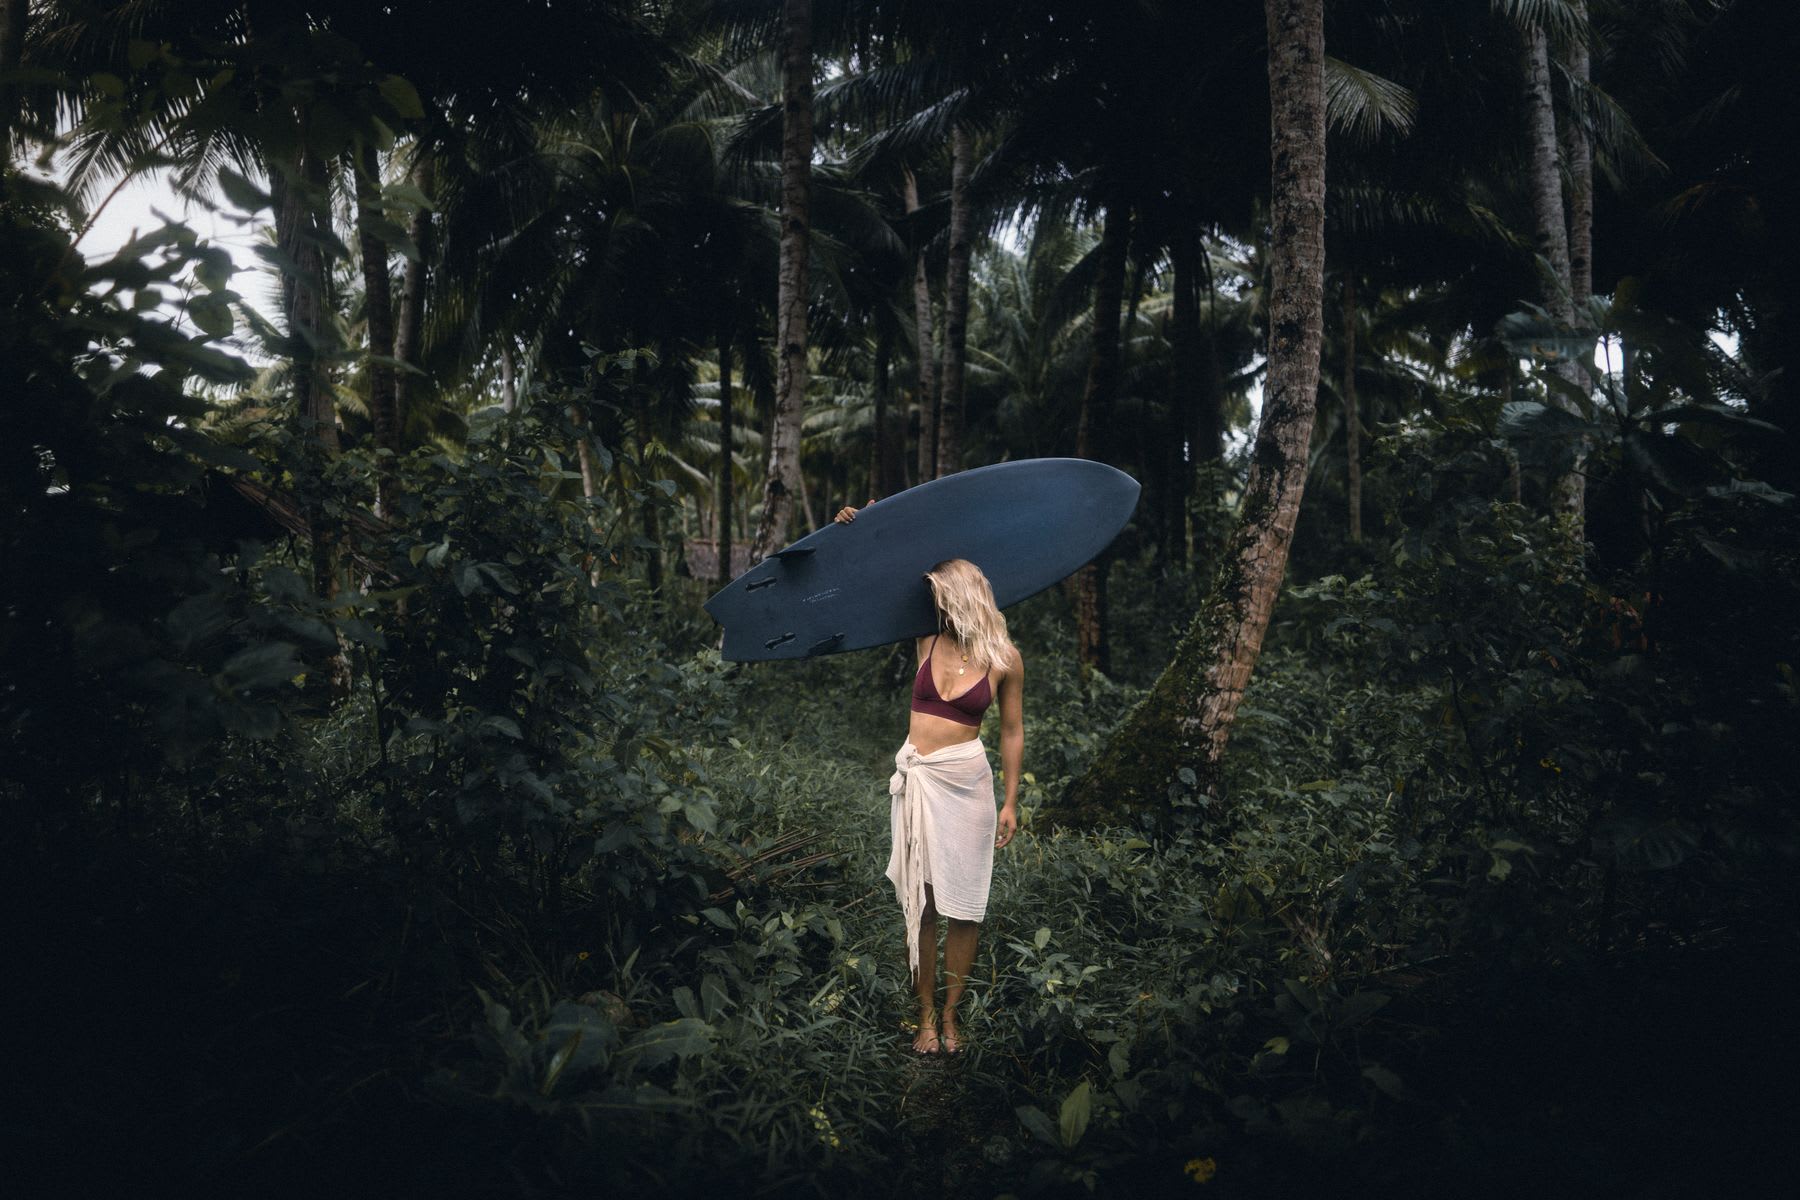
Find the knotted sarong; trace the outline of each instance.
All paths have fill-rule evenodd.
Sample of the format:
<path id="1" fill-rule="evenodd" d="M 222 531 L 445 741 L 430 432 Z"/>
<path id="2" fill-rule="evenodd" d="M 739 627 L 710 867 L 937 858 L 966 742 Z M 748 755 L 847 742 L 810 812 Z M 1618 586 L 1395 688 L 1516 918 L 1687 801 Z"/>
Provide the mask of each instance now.
<path id="1" fill-rule="evenodd" d="M 915 976 L 921 965 L 921 924 L 927 882 L 932 885 L 935 909 L 947 917 L 977 921 L 984 919 L 991 880 L 997 823 L 992 769 L 980 738 L 975 738 L 922 755 L 909 739 L 897 753 L 890 783 L 892 847 L 886 875 L 893 883 L 905 918 L 909 961 Z"/>

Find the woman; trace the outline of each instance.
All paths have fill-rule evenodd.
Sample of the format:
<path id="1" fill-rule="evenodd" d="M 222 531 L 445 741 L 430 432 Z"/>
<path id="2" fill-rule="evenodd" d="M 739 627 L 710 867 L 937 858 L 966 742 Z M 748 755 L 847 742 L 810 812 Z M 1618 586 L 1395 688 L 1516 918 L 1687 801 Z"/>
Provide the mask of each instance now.
<path id="1" fill-rule="evenodd" d="M 967 559 L 949 559 L 934 566 L 924 577 L 933 595 L 940 632 L 915 641 L 915 674 L 908 738 L 897 754 L 890 788 L 893 843 L 888 869 L 906 920 L 908 952 L 920 1008 L 919 1029 L 912 1048 L 919 1053 L 958 1053 L 961 1048 L 956 1012 L 975 953 L 979 923 L 985 916 L 994 850 L 1007 844 L 1017 830 L 1017 794 L 1023 754 L 1021 656 L 1012 644 L 985 574 Z M 996 697 L 999 703 L 1005 799 L 996 816 L 992 771 L 979 736 L 982 715 Z M 944 951 L 945 995 L 940 1017 L 936 1002 L 937 923 L 940 912 L 947 920 Z M 854 520 L 857 509 L 846 506 L 835 519 L 842 524 Z"/>

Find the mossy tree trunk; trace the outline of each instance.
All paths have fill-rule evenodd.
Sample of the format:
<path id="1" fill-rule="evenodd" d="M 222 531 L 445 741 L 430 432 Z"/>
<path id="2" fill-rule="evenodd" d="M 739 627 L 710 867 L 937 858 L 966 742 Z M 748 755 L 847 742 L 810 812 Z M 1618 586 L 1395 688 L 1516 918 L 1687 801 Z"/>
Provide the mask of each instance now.
<path id="1" fill-rule="evenodd" d="M 777 332 L 778 369 L 776 403 L 770 440 L 761 519 L 751 547 L 751 563 L 761 562 L 786 535 L 796 497 L 805 484 L 801 476 L 800 439 L 808 381 L 807 303 L 809 298 L 810 166 L 813 151 L 812 0 L 783 0 L 783 110 L 781 212 L 778 277 Z"/>
<path id="2" fill-rule="evenodd" d="M 936 420 L 936 474 L 941 477 L 961 470 L 966 347 L 972 253 L 972 225 L 968 181 L 972 166 L 973 150 L 970 133 L 960 121 L 952 127 L 949 235 L 945 282 L 945 316 L 944 367 L 939 383 L 941 399 Z"/>
<path id="3" fill-rule="evenodd" d="M 1114 819 L 1133 809 L 1162 810 L 1184 767 L 1193 771 L 1193 788 L 1216 796 L 1223 752 L 1257 657 L 1282 580 L 1302 493 L 1318 388 L 1323 321 L 1325 136 L 1323 0 L 1266 0 L 1272 127 L 1272 280 L 1265 394 L 1240 523 L 1208 595 L 1161 677 L 1048 817 L 1055 824 L 1085 824 Z"/>
<path id="4" fill-rule="evenodd" d="M 1106 462 L 1109 452 L 1107 433 L 1120 369 L 1120 323 L 1133 213 L 1128 203 L 1116 196 L 1107 205 L 1097 257 L 1091 351 L 1077 427 L 1076 456 Z M 1078 628 L 1078 654 L 1081 667 L 1106 673 L 1110 670 L 1109 651 L 1106 641 L 1106 555 L 1078 571 L 1075 588 Z"/>
<path id="5" fill-rule="evenodd" d="M 922 243 L 915 252 L 914 269 L 914 293 L 917 375 L 916 407 L 918 422 L 917 447 L 917 478 L 920 483 L 935 476 L 936 433 L 933 421 L 936 387 L 934 370 L 936 340 L 929 282 Z M 916 177 L 911 170 L 906 169 L 903 183 L 903 203 L 909 219 L 921 209 Z"/>

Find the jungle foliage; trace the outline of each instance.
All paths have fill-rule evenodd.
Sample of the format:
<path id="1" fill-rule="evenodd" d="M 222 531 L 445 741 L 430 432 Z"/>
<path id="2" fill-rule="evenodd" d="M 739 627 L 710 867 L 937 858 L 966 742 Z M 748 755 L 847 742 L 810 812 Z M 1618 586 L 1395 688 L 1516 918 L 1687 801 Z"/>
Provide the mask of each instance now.
<path id="1" fill-rule="evenodd" d="M 1480 39 L 1541 20 L 1564 52 L 1586 4 L 1378 5 L 1331 15 L 1331 275 L 1318 411 L 1289 571 L 1215 787 L 1187 767 L 1068 821 L 1067 796 L 1111 755 L 1215 583 L 1240 511 L 1268 311 L 1267 148 L 1259 17 L 1144 3 L 1101 22 L 1090 5 L 500 4 L 476 38 L 416 5 L 267 5 L 7 4 L 0 12 L 0 407 L 0 799 L 0 862 L 15 928 L 8 1049 L 20 1106 L 0 1137 L 10 1177 L 60 1192 L 579 1194 L 1177 1195 L 1753 1193 L 1788 1135 L 1793 1034 L 1778 986 L 1800 912 L 1793 746 L 1800 731 L 1800 560 L 1789 293 L 1769 261 L 1795 227 L 1767 147 L 1712 137 L 1750 101 L 1792 123 L 1766 59 L 1784 20 L 1738 4 L 1662 7 L 1634 25 L 1594 0 L 1594 81 L 1559 74 L 1555 102 L 1598 148 L 1597 287 L 1561 317 L 1545 303 L 1514 159 L 1516 62 Z M 1022 833 L 999 858 L 955 1060 L 910 1057 L 903 937 L 886 880 L 888 776 L 913 665 L 901 650 L 754 668 L 720 662 L 697 561 L 726 529 L 748 543 L 773 432 L 778 13 L 813 8 L 819 68 L 812 333 L 795 526 L 918 478 L 941 449 L 958 465 L 1072 451 L 1093 344 L 1104 223 L 1132 214 L 1104 456 L 1146 481 L 1145 503 L 1111 553 L 1103 609 L 1110 670 L 1077 661 L 1078 598 L 1057 589 L 1007 613 L 1029 665 Z M 114 178 L 165 167 L 246 226 L 271 226 L 260 279 L 172 218 L 103 255 L 80 241 Z M 937 444 L 931 325 L 945 313 L 953 129 L 976 147 L 960 436 Z M 25 169 L 27 147 L 70 155 L 63 184 Z M 1580 526 L 1554 500 L 1577 463 L 1586 495 Z"/>

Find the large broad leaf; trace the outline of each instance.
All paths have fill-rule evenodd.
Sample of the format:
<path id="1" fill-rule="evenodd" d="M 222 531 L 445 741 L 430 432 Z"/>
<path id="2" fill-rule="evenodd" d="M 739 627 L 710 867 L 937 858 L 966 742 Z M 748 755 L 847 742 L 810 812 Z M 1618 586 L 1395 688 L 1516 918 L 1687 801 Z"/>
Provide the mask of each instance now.
<path id="1" fill-rule="evenodd" d="M 1593 359 L 1595 340 L 1593 335 L 1556 322 L 1541 310 L 1511 313 L 1498 323 L 1497 332 L 1505 347 L 1518 356 L 1528 358 L 1542 365 L 1555 365 L 1572 362 L 1581 367 L 1590 379 L 1597 374 Z"/>
<path id="2" fill-rule="evenodd" d="M 588 1070 L 605 1065 L 610 1054 L 619 1044 L 619 1035 L 611 1020 L 598 1009 L 571 1001 L 564 1001 L 555 1006 L 541 1032 L 541 1037 L 550 1054 L 539 1086 L 541 1094 L 550 1095 L 561 1081 L 575 1079 Z"/>
<path id="3" fill-rule="evenodd" d="M 1662 870 L 1681 865 L 1698 846 L 1692 832 L 1673 816 L 1638 810 L 1615 813 L 1596 825 L 1593 838 L 1596 849 L 1628 870 Z"/>
<path id="4" fill-rule="evenodd" d="M 1499 432 L 1510 440 L 1545 439 L 1571 440 L 1583 436 L 1594 436 L 1604 432 L 1593 423 L 1563 409 L 1532 400 L 1514 400 L 1503 405 L 1497 427 Z"/>
<path id="5" fill-rule="evenodd" d="M 1653 427 L 1664 424 L 1700 423 L 1751 431 L 1784 435 L 1785 431 L 1776 425 L 1750 416 L 1746 413 L 1726 405 L 1702 404 L 1695 403 L 1674 406 L 1645 413 L 1642 419 L 1645 424 Z"/>
<path id="6" fill-rule="evenodd" d="M 676 1058 L 685 1058 L 707 1052 L 711 1047 L 715 1031 L 705 1021 L 694 1018 L 681 1018 L 640 1032 L 628 1041 L 616 1057 L 621 1060 L 629 1060 L 633 1066 L 642 1069 L 651 1069 Z"/>
<path id="7" fill-rule="evenodd" d="M 1724 464 L 1686 439 L 1632 429 L 1623 436 L 1623 452 L 1627 463 L 1665 489 L 1683 495 L 1694 495 L 1711 485 L 1717 484 L 1725 473 Z"/>
<path id="8" fill-rule="evenodd" d="M 1081 1140 L 1089 1123 L 1092 1109 L 1092 1092 L 1088 1082 L 1084 1079 L 1069 1095 L 1062 1104 L 1059 1115 L 1059 1130 L 1063 1147 L 1072 1148 Z"/>
<path id="9" fill-rule="evenodd" d="M 1704 494 L 1718 498 L 1742 498 L 1753 499 L 1776 506 L 1787 506 L 1793 502 L 1795 494 L 1777 489 L 1763 481 L 1734 479 L 1725 484 L 1707 487 Z"/>

